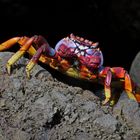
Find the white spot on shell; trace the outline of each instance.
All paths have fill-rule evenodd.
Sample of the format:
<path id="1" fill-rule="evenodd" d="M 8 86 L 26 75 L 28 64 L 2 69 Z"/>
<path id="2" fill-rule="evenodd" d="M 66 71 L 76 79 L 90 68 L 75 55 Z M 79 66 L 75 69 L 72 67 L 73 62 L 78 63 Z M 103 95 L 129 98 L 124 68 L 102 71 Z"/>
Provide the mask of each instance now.
<path id="1" fill-rule="evenodd" d="M 76 48 L 75 53 L 78 53 L 80 51 L 77 49 Z"/>
<path id="2" fill-rule="evenodd" d="M 82 51 L 81 54 L 82 55 L 86 54 Z"/>
<path id="3" fill-rule="evenodd" d="M 84 46 L 80 45 L 79 48 L 80 50 L 84 50 L 86 48 Z"/>

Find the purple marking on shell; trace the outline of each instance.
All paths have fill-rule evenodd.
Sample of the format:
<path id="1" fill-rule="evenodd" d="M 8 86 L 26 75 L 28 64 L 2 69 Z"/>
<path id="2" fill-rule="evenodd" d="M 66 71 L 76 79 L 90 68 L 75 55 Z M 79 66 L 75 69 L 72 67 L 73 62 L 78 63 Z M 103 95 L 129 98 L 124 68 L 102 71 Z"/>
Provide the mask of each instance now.
<path id="1" fill-rule="evenodd" d="M 61 45 L 62 44 L 63 44 L 69 47 L 70 48 L 76 48 L 76 46 L 74 42 L 68 38 L 64 38 L 62 39 L 56 44 L 55 49 L 55 50 L 59 50 L 58 49 Z"/>
<path id="2" fill-rule="evenodd" d="M 93 55 L 95 52 L 95 50 L 91 49 L 87 49 L 86 52 L 88 55 Z"/>

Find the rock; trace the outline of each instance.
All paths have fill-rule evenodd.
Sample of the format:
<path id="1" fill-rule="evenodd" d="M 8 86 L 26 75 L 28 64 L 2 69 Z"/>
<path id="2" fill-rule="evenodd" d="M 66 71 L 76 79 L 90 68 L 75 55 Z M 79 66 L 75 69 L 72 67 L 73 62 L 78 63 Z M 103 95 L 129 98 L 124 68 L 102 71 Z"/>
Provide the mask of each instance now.
<path id="1" fill-rule="evenodd" d="M 75 137 L 73 137 L 75 138 L 71 140 L 93 140 L 94 138 L 93 136 L 92 138 L 87 135 L 89 134 L 83 133 L 77 133 Z M 96 138 L 96 140 L 97 140 L 97 139 Z"/>
<path id="2" fill-rule="evenodd" d="M 140 87 L 140 73 L 139 75 L 140 69 L 140 51 L 135 57 L 131 65 L 130 72 L 130 74 L 135 83 Z"/>
<path id="3" fill-rule="evenodd" d="M 0 102 L 0 109 L 6 105 L 6 99 L 1 99 Z"/>
<path id="4" fill-rule="evenodd" d="M 123 119 L 127 122 L 129 126 L 132 126 L 137 133 L 140 133 L 140 108 L 137 102 L 132 100 L 127 97 L 126 93 L 124 93 L 121 97 L 119 101 L 116 105 L 113 110 L 114 115 Z"/>
<path id="5" fill-rule="evenodd" d="M 108 133 L 112 134 L 117 128 L 118 121 L 112 116 L 109 114 L 102 116 L 98 118 L 96 118 L 96 120 L 94 122 L 95 125 L 98 125 L 102 127 L 107 130 Z"/>
<path id="6" fill-rule="evenodd" d="M 109 105 L 103 106 L 101 105 L 100 96 L 103 92 L 103 90 L 99 88 L 95 93 L 95 94 L 91 91 L 82 89 L 82 86 L 80 87 L 69 85 L 55 79 L 47 69 L 45 69 L 38 65 L 35 66 L 31 72 L 31 79 L 27 79 L 25 71 L 26 62 L 29 60 L 23 58 L 13 67 L 12 72 L 10 76 L 6 73 L 5 69 L 5 65 L 8 60 L 4 58 L 8 58 L 14 53 L 6 52 L 8 53 L 2 52 L 0 55 L 0 73 L 1 71 L 0 78 L 0 89 L 1 93 L 0 100 L 0 138 L 5 140 L 12 140 L 17 139 L 22 140 L 26 139 L 43 140 L 68 140 L 83 139 L 89 140 L 94 139 L 98 140 L 102 139 L 106 139 L 111 140 L 111 139 L 118 140 L 128 138 L 130 133 L 132 139 L 139 139 L 140 126 L 139 124 L 140 120 L 139 118 L 140 114 L 139 107 L 136 103 L 131 101 L 126 97 L 122 98 L 122 96 L 117 104 L 114 108 L 107 106 Z M 99 96 L 97 98 L 96 94 L 97 92 Z M 122 95 L 125 96 L 124 92 Z"/>
<path id="7" fill-rule="evenodd" d="M 88 112 L 91 112 L 97 110 L 97 106 L 98 108 L 97 104 L 92 101 L 88 101 L 81 107 L 84 109 Z"/>
<path id="8" fill-rule="evenodd" d="M 30 135 L 27 133 L 23 131 L 19 130 L 17 130 L 13 138 L 13 140 L 30 140 Z"/>
<path id="9" fill-rule="evenodd" d="M 0 127 L 0 140 L 6 140 L 6 136 L 5 138 L 2 130 Z"/>
<path id="10" fill-rule="evenodd" d="M 53 106 L 55 105 L 54 104 L 50 97 L 47 95 L 48 96 L 44 96 L 39 98 L 35 101 L 33 106 L 32 107 L 32 111 L 30 115 L 32 117 L 36 120 L 38 120 L 37 124 L 38 123 L 42 125 L 45 123 L 50 122 L 51 122 L 53 117 L 57 112 L 57 108 Z"/>

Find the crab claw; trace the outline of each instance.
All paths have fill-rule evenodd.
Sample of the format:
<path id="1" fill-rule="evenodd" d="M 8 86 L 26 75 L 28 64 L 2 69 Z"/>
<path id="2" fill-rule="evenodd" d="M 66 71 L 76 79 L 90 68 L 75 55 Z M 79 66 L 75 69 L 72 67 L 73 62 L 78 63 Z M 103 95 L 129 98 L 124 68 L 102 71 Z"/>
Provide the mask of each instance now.
<path id="1" fill-rule="evenodd" d="M 92 43 L 91 46 L 93 48 L 98 48 L 96 47 L 100 44 L 97 42 L 96 43 Z"/>

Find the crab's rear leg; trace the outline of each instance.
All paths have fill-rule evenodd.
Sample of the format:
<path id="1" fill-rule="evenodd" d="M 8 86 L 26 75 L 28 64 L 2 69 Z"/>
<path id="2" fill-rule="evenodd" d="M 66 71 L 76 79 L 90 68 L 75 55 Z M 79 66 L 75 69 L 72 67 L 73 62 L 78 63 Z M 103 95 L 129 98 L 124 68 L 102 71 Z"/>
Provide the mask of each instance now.
<path id="1" fill-rule="evenodd" d="M 125 68 L 119 67 L 114 67 L 112 68 L 111 69 L 111 70 L 114 74 L 117 79 L 124 80 L 123 83 L 124 83 L 123 86 L 124 84 L 124 89 L 126 92 L 129 98 L 133 100 L 138 101 L 138 99 L 137 98 L 134 89 L 135 91 L 134 86 L 134 84 L 131 79 L 129 75 L 126 70 L 123 69 Z"/>
<path id="2" fill-rule="evenodd" d="M 133 90 L 133 86 L 132 81 L 128 73 L 126 72 L 125 71 L 124 82 L 125 90 L 129 98 L 134 100 L 140 102 L 140 98 L 139 100 L 137 95 L 136 97 L 137 94 L 133 93 L 134 91 Z"/>

